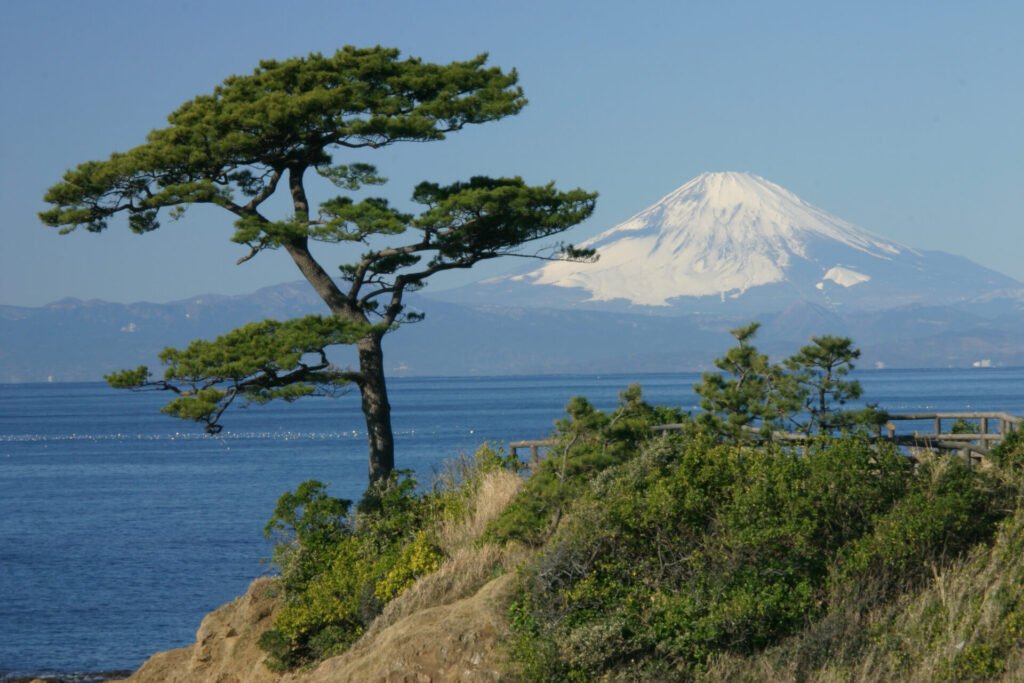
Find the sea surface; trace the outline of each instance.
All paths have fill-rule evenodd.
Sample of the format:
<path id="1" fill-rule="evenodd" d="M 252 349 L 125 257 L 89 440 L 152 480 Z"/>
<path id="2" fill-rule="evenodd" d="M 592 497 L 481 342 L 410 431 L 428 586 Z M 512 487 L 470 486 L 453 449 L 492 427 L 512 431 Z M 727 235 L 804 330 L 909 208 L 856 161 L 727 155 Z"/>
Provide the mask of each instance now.
<path id="1" fill-rule="evenodd" d="M 164 395 L 111 390 L 101 383 L 57 384 L 0 385 L 0 680 L 15 676 L 137 668 L 153 652 L 190 644 L 204 614 L 244 592 L 251 580 L 272 571 L 265 561 L 271 550 L 260 532 L 279 495 L 309 478 L 329 482 L 333 495 L 357 500 L 367 481 L 365 430 L 357 394 L 250 408 L 228 414 L 224 433 L 207 437 L 198 426 L 159 414 Z M 547 436 L 570 396 L 584 395 L 603 410 L 615 406 L 617 393 L 634 381 L 642 384 L 648 402 L 696 409 L 695 374 L 392 379 L 390 383 L 398 467 L 414 469 L 421 483 L 428 484 L 448 457 L 473 452 L 481 442 L 503 443 Z M 983 368 L 967 370 L 869 371 L 856 374 L 865 388 L 864 399 L 892 412 L 998 410 L 1024 416 L 1024 369 Z"/>

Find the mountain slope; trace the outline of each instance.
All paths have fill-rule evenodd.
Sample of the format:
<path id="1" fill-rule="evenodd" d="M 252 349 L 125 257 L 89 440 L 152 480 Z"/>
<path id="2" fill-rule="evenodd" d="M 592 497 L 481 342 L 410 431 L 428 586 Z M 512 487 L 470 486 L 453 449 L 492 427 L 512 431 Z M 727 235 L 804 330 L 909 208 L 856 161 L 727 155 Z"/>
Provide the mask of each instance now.
<path id="1" fill-rule="evenodd" d="M 105 373 L 142 364 L 158 367 L 157 353 L 166 346 L 183 347 L 196 338 L 212 337 L 249 322 L 269 318 L 285 319 L 322 311 L 323 305 L 305 283 L 290 283 L 262 289 L 249 295 L 235 296 L 208 295 L 162 304 L 141 302 L 126 304 L 68 298 L 40 307 L 0 306 L 0 382 L 79 381 L 98 381 Z"/>
<path id="2" fill-rule="evenodd" d="M 741 173 L 708 173 L 695 178 L 636 216 L 584 243 L 601 253 L 597 264 L 549 263 L 520 275 L 493 279 L 456 290 L 418 293 L 407 302 L 428 315 L 424 322 L 390 334 L 384 343 L 389 373 L 415 375 L 477 375 L 667 371 L 705 368 L 733 342 L 727 330 L 757 319 L 763 323 L 757 345 L 773 355 L 787 356 L 816 333 L 849 335 L 863 351 L 861 367 L 935 367 L 1024 364 L 1024 284 L 952 254 L 916 250 L 882 238 L 832 216 L 760 177 Z M 326 312 L 322 303 L 305 283 L 290 283 L 238 297 L 205 296 L 166 304 L 119 304 L 65 300 L 39 308 L 0 307 L 0 382 L 97 380 L 115 369 L 145 364 L 155 368 L 157 352 L 165 346 L 182 347 L 194 338 L 210 338 L 250 321 Z M 352 362 L 350 349 L 341 349 L 332 358 L 342 366 Z"/>
<path id="3" fill-rule="evenodd" d="M 469 304 L 498 299 L 522 305 L 612 307 L 617 305 L 707 310 L 715 301 L 755 311 L 780 310 L 797 301 L 808 301 L 834 309 L 879 309 L 914 304 L 951 304 L 1002 290 L 1020 290 L 1024 284 L 955 255 L 916 250 L 878 236 L 831 215 L 777 185 L 750 173 L 703 173 L 623 223 L 579 245 L 597 250 L 601 258 L 594 264 L 551 262 L 525 274 L 495 279 L 447 295 L 450 300 Z"/>
<path id="4" fill-rule="evenodd" d="M 639 214 L 581 245 L 599 250 L 601 260 L 593 269 L 566 262 L 548 264 L 535 272 L 535 282 L 565 287 L 580 286 L 590 292 L 593 300 L 625 298 L 637 304 L 662 305 L 674 297 L 740 294 L 753 287 L 783 281 L 796 259 L 810 259 L 816 242 L 831 243 L 876 259 L 887 260 L 911 251 L 832 217 L 780 187 L 754 175 L 740 173 L 706 173 L 695 178 Z M 823 277 L 846 283 L 864 277 L 838 264 L 823 264 Z"/>

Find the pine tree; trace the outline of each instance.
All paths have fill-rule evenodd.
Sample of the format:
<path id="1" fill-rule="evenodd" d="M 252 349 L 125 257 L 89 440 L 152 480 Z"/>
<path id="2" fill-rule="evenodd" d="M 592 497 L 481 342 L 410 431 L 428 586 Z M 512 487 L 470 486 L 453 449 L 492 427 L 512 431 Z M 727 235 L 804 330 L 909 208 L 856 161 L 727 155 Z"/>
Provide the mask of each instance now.
<path id="1" fill-rule="evenodd" d="M 394 326 L 420 317 L 407 311 L 402 298 L 441 271 L 470 267 L 483 260 L 521 253 L 523 243 L 556 235 L 590 216 L 596 195 L 582 190 L 558 191 L 553 184 L 531 187 L 518 178 L 476 178 L 444 186 L 422 182 L 412 196 L 424 209 L 418 216 L 400 212 L 379 197 L 356 201 L 344 194 L 327 198 L 314 209 L 307 196 L 307 175 L 314 170 L 346 192 L 384 182 L 374 166 L 363 163 L 335 163 L 334 154 L 382 148 L 398 142 L 437 141 L 469 125 L 493 121 L 518 113 L 526 103 L 515 72 L 485 66 L 486 55 L 441 66 L 401 56 L 395 49 L 345 47 L 333 55 L 261 62 L 251 75 L 229 77 L 210 94 L 197 96 L 168 116 L 168 126 L 151 132 L 143 144 L 102 161 L 88 161 L 71 170 L 44 195 L 51 208 L 39 214 L 43 222 L 66 233 L 79 228 L 101 233 L 115 215 L 124 214 L 131 230 L 140 234 L 159 228 L 162 211 L 177 219 L 191 204 L 217 205 L 234 216 L 233 241 L 248 248 L 240 264 L 267 250 L 284 249 L 342 327 L 311 318 L 261 333 L 271 355 L 304 349 L 318 357 L 326 346 L 350 338 L 358 352 L 358 368 L 347 371 L 302 365 L 301 356 L 287 369 L 276 363 L 254 367 L 244 378 L 220 368 L 212 359 L 221 353 L 255 353 L 241 348 L 236 337 L 218 339 L 194 351 L 174 352 L 164 380 L 154 381 L 145 367 L 112 376 L 114 385 L 171 390 L 200 402 L 170 412 L 216 425 L 228 396 L 286 397 L 286 378 L 295 377 L 303 392 L 348 380 L 358 386 L 368 430 L 370 484 L 386 481 L 394 465 L 394 446 L 381 340 Z M 310 252 L 310 242 L 362 242 L 368 249 L 333 278 Z M 558 259 L 591 259 L 594 254 L 560 245 L 549 253 L 528 255 Z M 282 193 L 290 198 L 290 215 L 272 218 L 267 201 Z M 323 335 L 318 342 L 289 346 L 300 331 Z M 237 384 L 235 393 L 211 394 L 219 380 Z M 192 364 L 188 378 L 179 371 L 185 361 Z"/>

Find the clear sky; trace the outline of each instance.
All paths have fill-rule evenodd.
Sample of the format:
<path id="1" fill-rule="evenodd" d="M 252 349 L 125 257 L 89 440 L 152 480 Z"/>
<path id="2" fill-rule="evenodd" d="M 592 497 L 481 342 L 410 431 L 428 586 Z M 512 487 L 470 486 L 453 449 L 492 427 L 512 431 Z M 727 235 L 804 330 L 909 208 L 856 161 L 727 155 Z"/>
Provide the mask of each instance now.
<path id="1" fill-rule="evenodd" d="M 517 69 L 530 104 L 519 116 L 457 133 L 444 142 L 398 146 L 347 158 L 374 163 L 392 181 L 379 192 L 398 202 L 422 179 L 449 182 L 476 174 L 521 175 L 529 181 L 600 191 L 598 209 L 590 220 L 567 235 L 574 243 L 619 223 L 702 171 L 749 171 L 765 177 L 842 218 L 914 248 L 948 250 L 1024 281 L 1024 2 L 843 2 L 520 0 L 514 2 L 423 0 L 339 0 L 279 2 L 260 0 L 32 0 L 0 0 L 0 304 L 39 305 L 69 296 L 117 301 L 167 301 L 205 293 L 239 294 L 299 277 L 283 252 L 268 252 L 241 266 L 233 265 L 243 250 L 229 241 L 230 217 L 213 210 L 198 211 L 149 235 L 136 236 L 116 222 L 106 233 L 61 235 L 37 222 L 43 193 L 71 166 L 140 144 L 150 129 L 164 126 L 166 114 L 231 74 L 249 72 L 261 60 L 332 51 L 345 44 L 392 46 L 429 61 L 446 62 L 489 52 L 492 65 Z M 517 261 L 475 272 L 476 277 L 520 265 Z M 322 253 L 326 265 L 344 261 L 345 253 Z"/>

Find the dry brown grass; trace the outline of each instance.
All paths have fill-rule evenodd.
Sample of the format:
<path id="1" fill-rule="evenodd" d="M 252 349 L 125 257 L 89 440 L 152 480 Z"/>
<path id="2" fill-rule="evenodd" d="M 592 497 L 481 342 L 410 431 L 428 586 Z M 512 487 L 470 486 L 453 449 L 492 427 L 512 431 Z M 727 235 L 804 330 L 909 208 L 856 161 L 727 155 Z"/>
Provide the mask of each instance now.
<path id="1" fill-rule="evenodd" d="M 859 680 L 879 680 L 879 676 L 899 672 L 908 662 L 913 664 L 902 677 L 909 681 L 928 681 L 962 679 L 1024 681 L 1024 655 L 1019 637 L 1007 654 L 1003 674 L 973 677 L 969 663 L 957 666 L 957 655 L 995 644 L 1005 633 L 1007 614 L 1019 607 L 1024 585 L 1024 559 L 1020 552 L 1024 544 L 1024 511 L 1019 511 L 1004 523 L 992 548 L 980 548 L 968 558 L 936 573 L 931 583 L 887 623 L 883 622 L 896 646 L 871 653 L 857 672 Z"/>
<path id="2" fill-rule="evenodd" d="M 367 641 L 375 637 L 379 632 L 403 618 L 420 610 L 450 603 L 472 595 L 490 580 L 516 567 L 525 557 L 525 550 L 509 545 L 480 544 L 479 540 L 490 521 L 500 514 L 523 485 L 523 479 L 506 470 L 494 470 L 480 475 L 474 485 L 476 490 L 464 516 L 457 520 L 444 520 L 438 526 L 437 535 L 441 548 L 448 557 L 437 571 L 422 577 L 387 605 L 360 640 Z"/>
<path id="3" fill-rule="evenodd" d="M 450 555 L 469 544 L 475 543 L 481 536 L 489 523 L 501 513 L 524 484 L 524 480 L 509 470 L 500 469 L 481 474 L 476 484 L 476 493 L 468 507 L 467 514 L 461 519 L 444 521 L 438 530 L 439 543 L 444 551 Z"/>
<path id="4" fill-rule="evenodd" d="M 881 680 L 920 683 L 939 681 L 1024 681 L 1024 634 L 1016 631 L 1021 628 L 1020 617 L 1007 617 L 1024 609 L 1024 510 L 1020 510 L 1003 524 L 991 548 L 979 548 L 970 556 L 935 572 L 928 585 L 897 604 L 885 606 L 863 616 L 847 615 L 844 622 L 848 631 L 832 639 L 829 656 L 810 671 L 799 671 L 795 661 L 808 656 L 809 640 L 806 633 L 756 656 L 724 655 L 711 664 L 704 678 L 709 681 L 777 682 L 782 683 L 874 683 Z M 981 652 L 1006 639 L 1007 629 L 1014 629 L 1015 644 L 997 657 L 1002 670 L 997 673 L 989 671 L 979 659 L 964 661 L 962 653 Z"/>

